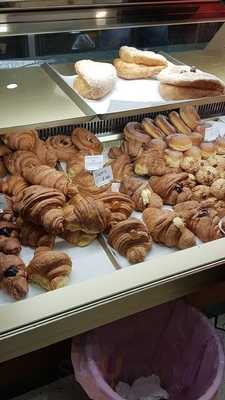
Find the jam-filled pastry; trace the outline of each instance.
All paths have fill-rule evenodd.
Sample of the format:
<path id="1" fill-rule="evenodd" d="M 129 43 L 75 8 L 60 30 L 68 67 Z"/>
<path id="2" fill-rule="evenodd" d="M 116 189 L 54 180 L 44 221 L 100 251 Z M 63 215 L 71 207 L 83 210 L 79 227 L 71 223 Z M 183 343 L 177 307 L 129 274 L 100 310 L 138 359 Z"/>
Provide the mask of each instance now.
<path id="1" fill-rule="evenodd" d="M 26 130 L 28 131 L 17 132 L 11 133 L 4 135 L 2 139 L 7 146 L 11 149 L 13 150 L 17 150 L 32 151 L 38 139 L 38 134 L 36 130 Z"/>
<path id="2" fill-rule="evenodd" d="M 55 189 L 61 191 L 65 196 L 72 197 L 77 193 L 77 189 L 75 185 L 70 182 L 67 176 L 64 172 L 60 171 L 45 165 L 41 165 L 34 168 L 33 167 L 29 168 L 25 168 L 22 172 L 23 176 L 27 182 L 33 185 L 40 185 L 46 187 Z"/>
<path id="3" fill-rule="evenodd" d="M 120 222 L 114 226 L 110 231 L 108 236 L 108 240 L 109 244 L 123 256 L 127 258 L 130 263 L 138 263 L 144 261 L 147 253 L 152 247 L 152 240 L 147 228 L 144 223 L 137 219 L 133 218 L 125 221 Z"/>
<path id="4" fill-rule="evenodd" d="M 124 136 L 126 141 L 136 141 L 141 143 L 142 145 L 147 144 L 149 143 L 151 139 L 149 135 L 144 131 L 140 123 L 136 122 L 128 122 L 124 128 Z"/>
<path id="5" fill-rule="evenodd" d="M 219 170 L 209 165 L 202 165 L 204 166 L 200 166 L 200 168 L 197 172 L 195 176 L 198 183 L 201 184 L 210 186 L 213 182 L 219 178 Z"/>
<path id="6" fill-rule="evenodd" d="M 155 125 L 153 120 L 149 118 L 144 118 L 141 124 L 141 125 L 143 129 L 147 134 L 153 138 L 163 138 L 165 137 L 165 133 L 158 127 Z"/>
<path id="7" fill-rule="evenodd" d="M 23 262 L 21 258 L 15 255 L 6 255 L 0 252 L 0 287 L 16 300 L 22 299 L 26 296 L 28 292 L 28 288 L 27 273 L 25 268 L 25 264 Z"/>
<path id="8" fill-rule="evenodd" d="M 22 218 L 18 217 L 16 221 L 16 224 L 19 229 L 19 238 L 21 242 L 22 245 L 31 247 L 32 248 L 42 247 L 42 246 L 46 247 L 53 248 L 55 243 L 55 235 L 48 233 L 44 230 L 42 226 L 38 226 L 28 222 L 22 220 Z"/>
<path id="9" fill-rule="evenodd" d="M 75 128 L 72 133 L 71 136 L 72 142 L 73 144 L 78 150 L 86 152 L 88 154 L 96 155 L 102 153 L 103 147 L 102 143 L 99 140 L 95 134 L 91 132 L 84 128 Z"/>
<path id="10" fill-rule="evenodd" d="M 33 151 L 37 156 L 41 163 L 41 164 L 46 165 L 47 165 L 54 168 L 56 165 L 58 158 L 54 149 L 49 147 L 43 140 L 38 139 L 35 144 Z"/>
<path id="11" fill-rule="evenodd" d="M 65 286 L 69 282 L 69 278 L 72 268 L 72 261 L 69 256 L 65 253 L 49 249 L 46 247 L 40 247 L 36 249 L 34 256 L 30 262 L 27 268 L 28 277 L 30 281 L 35 283 L 42 287 L 48 291 L 57 289 Z"/>
<path id="12" fill-rule="evenodd" d="M 23 168 L 37 166 L 41 165 L 41 163 L 37 156 L 31 151 L 21 151 L 19 150 L 4 156 L 3 158 L 4 164 L 7 170 L 13 175 L 22 175 Z"/>
<path id="13" fill-rule="evenodd" d="M 131 199 L 134 203 L 135 207 L 135 209 L 139 211 L 143 211 L 146 207 L 153 207 L 160 208 L 163 206 L 163 202 L 161 198 L 158 194 L 154 193 L 150 185 L 147 181 L 143 181 L 142 179 L 134 177 L 124 179 L 121 183 L 120 188 L 120 192 L 127 194 Z"/>
<path id="14" fill-rule="evenodd" d="M 142 176 L 153 176 L 151 175 L 161 176 L 167 173 L 171 172 L 171 168 L 166 165 L 166 162 L 164 158 L 164 155 L 162 151 L 154 150 L 150 150 L 144 151 L 142 155 L 136 161 L 134 165 L 134 169 L 136 174 Z"/>
<path id="15" fill-rule="evenodd" d="M 67 161 L 71 159 L 72 158 L 76 157 L 77 150 L 74 146 L 72 142 L 72 140 L 70 136 L 62 135 L 57 135 L 55 136 L 49 137 L 46 141 L 46 145 L 49 150 L 54 152 L 57 158 L 57 160 L 62 161 Z"/>
<path id="16" fill-rule="evenodd" d="M 123 193 L 118 192 L 114 192 L 108 191 L 98 196 L 98 199 L 102 201 L 106 209 L 110 210 L 110 219 L 109 226 L 111 226 L 123 220 L 126 220 L 130 216 L 134 209 L 134 204 L 130 197 Z"/>
<path id="17" fill-rule="evenodd" d="M 0 252 L 4 252 L 2 253 L 7 254 L 17 255 L 19 254 L 21 250 L 21 246 L 20 242 L 18 238 L 19 234 L 18 232 L 19 230 L 16 224 L 11 221 L 7 221 L 2 218 L 0 213 Z"/>
<path id="18" fill-rule="evenodd" d="M 150 178 L 150 185 L 153 191 L 159 195 L 163 199 L 164 204 L 173 205 L 177 204 L 177 203 L 189 200 L 192 198 L 192 191 L 190 187 L 189 176 L 189 174 L 185 173 L 170 173 L 172 174 L 167 174 L 161 177 L 154 176 Z"/>
<path id="19" fill-rule="evenodd" d="M 48 232 L 54 234 L 61 233 L 64 229 L 64 216 L 63 207 L 66 201 L 65 197 L 62 192 L 56 190 L 51 188 L 47 188 L 39 185 L 34 185 L 27 188 L 23 191 L 23 196 L 21 200 L 16 204 L 17 211 L 23 220 L 33 223 L 39 226 L 40 225 Z"/>
<path id="20" fill-rule="evenodd" d="M 192 187 L 192 199 L 197 201 L 201 201 L 207 199 L 210 195 L 210 187 L 206 185 L 200 185 L 196 185 L 193 189 Z"/>
<path id="21" fill-rule="evenodd" d="M 195 130 L 197 126 L 201 124 L 201 120 L 199 115 L 195 107 L 191 105 L 185 105 L 181 107 L 179 111 L 180 115 L 180 116 L 186 125 L 193 130 Z"/>
<path id="22" fill-rule="evenodd" d="M 110 165 L 112 169 L 113 179 L 115 181 L 119 182 L 123 180 L 123 179 L 132 175 L 133 175 L 133 168 L 132 166 L 130 157 L 126 154 L 124 154 L 122 155 L 116 159 L 109 162 L 108 165 Z"/>
<path id="23" fill-rule="evenodd" d="M 210 191 L 211 195 L 220 200 L 225 200 L 225 180 L 224 178 L 220 178 L 216 180 L 211 184 Z"/>
<path id="24" fill-rule="evenodd" d="M 94 200 L 91 198 L 85 198 L 79 194 L 77 194 L 65 205 L 64 210 L 64 230 L 75 231 L 80 230 L 87 233 L 93 234 L 97 234 L 107 229 L 109 222 L 110 216 L 110 212 L 105 206 L 103 202 L 98 200 Z"/>
<path id="25" fill-rule="evenodd" d="M 15 200 L 18 201 L 22 198 L 24 189 L 26 189 L 29 185 L 21 176 L 15 175 L 11 175 L 13 176 L 8 176 L 4 179 L 0 180 L 0 192 L 5 194 L 9 196 L 15 197 Z"/>
<path id="26" fill-rule="evenodd" d="M 160 243 L 165 245 L 168 247 L 175 247 L 179 249 L 185 249 L 196 245 L 196 241 L 195 237 L 191 231 L 187 227 L 183 219 L 174 212 L 170 210 L 164 209 L 160 209 L 149 207 L 144 211 L 143 216 L 144 221 L 153 239 L 156 243 Z"/>
<path id="27" fill-rule="evenodd" d="M 60 236 L 66 241 L 71 244 L 75 246 L 82 247 L 84 247 L 88 245 L 94 241 L 97 237 L 97 234 L 92 234 L 81 231 L 71 231 L 65 230 Z"/>

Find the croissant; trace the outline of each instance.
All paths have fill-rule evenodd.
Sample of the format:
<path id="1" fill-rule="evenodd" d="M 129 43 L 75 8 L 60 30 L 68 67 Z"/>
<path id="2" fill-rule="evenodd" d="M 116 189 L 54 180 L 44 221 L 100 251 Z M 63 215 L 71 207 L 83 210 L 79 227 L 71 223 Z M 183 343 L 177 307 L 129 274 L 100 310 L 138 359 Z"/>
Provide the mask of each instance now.
<path id="1" fill-rule="evenodd" d="M 3 140 L 4 142 L 10 149 L 15 150 L 25 150 L 32 151 L 38 138 L 38 134 L 36 130 L 26 130 L 28 131 L 10 133 L 3 136 Z"/>
<path id="2" fill-rule="evenodd" d="M 50 188 L 46 188 L 38 185 L 34 185 L 27 188 L 23 191 L 23 197 L 16 205 L 17 211 L 20 215 L 23 220 L 33 223 L 37 225 L 42 225 L 45 230 L 50 233 L 55 234 L 59 233 L 63 231 L 64 216 L 63 211 L 63 207 L 65 203 L 65 196 L 60 192 L 56 190 Z"/>
<path id="3" fill-rule="evenodd" d="M 39 139 L 37 139 L 33 151 L 36 155 L 40 161 L 41 164 L 46 165 L 47 165 L 54 168 L 56 165 L 58 159 L 55 152 L 53 148 L 48 147 L 45 142 Z"/>
<path id="4" fill-rule="evenodd" d="M 130 263 L 138 263 L 144 261 L 147 252 L 151 249 L 152 245 L 152 240 L 150 235 L 145 225 L 138 219 L 133 218 L 125 221 L 120 222 L 114 226 L 112 228 L 109 233 L 108 240 L 109 244 L 123 256 L 127 258 Z"/>
<path id="5" fill-rule="evenodd" d="M 83 197 L 79 194 L 78 194 L 71 199 L 70 198 L 70 202 L 65 205 L 64 210 L 64 230 L 75 231 L 80 230 L 89 234 L 97 234 L 104 231 L 107 227 L 109 223 L 110 214 L 109 210 L 105 208 L 103 201 L 96 201 L 92 199 Z"/>
<path id="6" fill-rule="evenodd" d="M 75 158 L 72 158 L 67 161 L 67 171 L 69 175 L 69 177 L 73 178 L 74 177 L 81 172 L 85 171 L 85 157 L 86 153 L 79 151 L 77 153 Z"/>
<path id="7" fill-rule="evenodd" d="M 16 201 L 18 201 L 22 198 L 24 189 L 26 189 L 29 185 L 21 176 L 15 175 L 11 175 L 13 176 L 8 176 L 4 179 L 0 180 L 0 192 L 10 196 L 15 197 Z"/>
<path id="8" fill-rule="evenodd" d="M 155 242 L 163 244 L 169 247 L 175 247 L 179 249 L 183 249 L 191 247 L 195 245 L 196 243 L 195 237 L 191 231 L 187 228 L 183 219 L 174 212 L 170 210 L 164 209 L 159 209 L 150 207 L 143 211 L 143 218 L 146 225 Z"/>
<path id="9" fill-rule="evenodd" d="M 98 200 L 102 201 L 104 204 L 105 208 L 109 210 L 110 212 L 110 226 L 111 226 L 123 220 L 125 220 L 130 216 L 134 209 L 134 204 L 132 200 L 125 194 L 121 193 L 108 191 L 98 196 Z"/>
<path id="10" fill-rule="evenodd" d="M 2 142 L 2 140 L 0 140 L 0 157 L 2 157 L 10 153 L 11 153 L 11 149 Z"/>
<path id="11" fill-rule="evenodd" d="M 103 147 L 101 143 L 94 133 L 91 132 L 84 128 L 75 128 L 72 133 L 71 136 L 72 142 L 77 149 L 85 152 L 89 154 L 101 154 L 103 149 Z"/>
<path id="12" fill-rule="evenodd" d="M 94 180 L 93 175 L 92 175 L 86 171 L 84 171 L 76 175 L 73 179 L 72 177 L 72 182 L 76 185 L 78 192 L 84 197 L 90 197 L 97 200 L 101 198 L 101 194 L 102 195 L 107 192 L 110 191 L 111 185 L 111 184 L 104 185 L 99 187 L 96 186 Z"/>
<path id="13" fill-rule="evenodd" d="M 77 192 L 76 186 L 70 183 L 65 173 L 60 171 L 55 170 L 55 169 L 45 165 L 41 165 L 34 168 L 24 168 L 23 172 L 23 176 L 28 183 L 35 185 L 40 185 L 46 187 L 50 187 L 60 191 L 66 196 L 70 197 L 74 196 Z"/>
<path id="14" fill-rule="evenodd" d="M 65 230 L 61 235 L 62 238 L 69 243 L 75 246 L 84 247 L 88 245 L 96 239 L 97 235 L 95 234 L 86 233 L 78 230 L 79 231 L 67 231 Z"/>
<path id="15" fill-rule="evenodd" d="M 6 254 L 18 255 L 20 253 L 21 249 L 21 245 L 18 239 L 18 227 L 12 222 L 1 219 L 0 222 L 0 252 L 2 252 Z"/>
<path id="16" fill-rule="evenodd" d="M 130 176 L 134 173 L 133 172 L 131 161 L 128 155 L 127 154 L 123 154 L 123 155 L 112 161 L 111 161 L 109 165 L 111 165 L 112 169 L 113 177 L 114 181 L 120 182 L 122 180 L 126 177 Z"/>
<path id="17" fill-rule="evenodd" d="M 2 159 L 0 159 L 0 178 L 2 178 L 6 176 L 7 172 L 5 165 Z"/>
<path id="18" fill-rule="evenodd" d="M 146 207 L 150 206 L 151 207 L 161 208 L 163 206 L 163 202 L 159 195 L 153 192 L 153 191 L 149 183 L 138 178 L 134 177 L 130 177 L 123 180 L 120 185 L 120 192 L 127 194 L 131 199 L 134 203 L 135 207 L 135 209 L 139 211 L 143 211 Z"/>
<path id="19" fill-rule="evenodd" d="M 41 163 L 37 156 L 31 151 L 19 151 L 19 150 L 4 156 L 3 158 L 4 164 L 9 172 L 13 175 L 22 175 L 22 171 L 25 169 L 23 168 L 41 165 Z"/>
<path id="20" fill-rule="evenodd" d="M 153 175 L 160 176 L 164 175 L 172 171 L 172 169 L 166 165 L 166 163 L 164 159 L 164 155 L 162 151 L 154 149 L 144 151 L 140 157 L 135 161 L 134 168 L 136 175 L 146 176 L 144 175 L 151 176 Z"/>
<path id="21" fill-rule="evenodd" d="M 27 273 L 23 262 L 21 258 L 15 255 L 6 255 L 0 252 L 0 287 L 8 293 L 12 297 L 17 300 L 19 300 L 23 298 L 27 295 L 28 291 Z"/>
<path id="22" fill-rule="evenodd" d="M 77 150 L 74 146 L 72 142 L 71 137 L 64 135 L 55 135 L 57 136 L 50 137 L 47 139 L 46 144 L 47 148 L 55 153 L 56 157 L 59 161 L 66 161 L 66 162 L 72 158 L 76 157 Z"/>
<path id="23" fill-rule="evenodd" d="M 192 196 L 192 190 L 188 187 L 190 183 L 189 182 L 189 174 L 185 173 L 173 174 L 167 174 L 161 177 L 154 176 L 150 178 L 150 185 L 153 191 L 159 195 L 163 200 L 164 204 L 173 205 L 184 201 L 191 200 Z"/>
<path id="24" fill-rule="evenodd" d="M 16 224 L 20 231 L 19 236 L 20 242 L 21 240 L 22 245 L 27 246 L 34 248 L 40 247 L 44 246 L 45 247 L 53 248 L 55 243 L 55 236 L 51 234 L 46 232 L 41 226 L 38 226 L 28 222 L 23 221 L 19 216 L 16 221 Z"/>
<path id="25" fill-rule="evenodd" d="M 45 289 L 50 291 L 56 289 L 63 287 L 68 283 L 70 274 L 72 269 L 72 262 L 70 258 L 66 253 L 54 251 L 45 247 L 39 247 L 35 252 L 33 259 L 30 262 L 27 268 L 27 271 L 29 280 L 39 285 Z"/>

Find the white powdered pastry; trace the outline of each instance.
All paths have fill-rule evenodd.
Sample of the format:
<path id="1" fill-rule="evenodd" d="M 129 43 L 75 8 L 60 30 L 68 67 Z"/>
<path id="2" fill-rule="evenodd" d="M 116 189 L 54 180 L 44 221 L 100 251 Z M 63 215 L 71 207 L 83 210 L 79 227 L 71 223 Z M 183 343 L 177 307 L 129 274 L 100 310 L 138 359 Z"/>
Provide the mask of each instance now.
<path id="1" fill-rule="evenodd" d="M 75 69 L 78 77 L 75 81 L 75 87 L 82 96 L 92 99 L 97 99 L 103 97 L 111 91 L 115 85 L 117 77 L 116 71 L 115 67 L 111 64 L 107 63 L 96 62 L 91 60 L 82 60 L 75 63 Z M 76 81 L 78 81 L 77 86 Z"/>
<path id="2" fill-rule="evenodd" d="M 119 55 L 122 60 L 126 62 L 131 63 L 140 64 L 150 66 L 167 66 L 167 61 L 165 57 L 152 51 L 147 51 L 139 50 L 133 47 L 126 46 L 122 46 L 119 51 Z"/>

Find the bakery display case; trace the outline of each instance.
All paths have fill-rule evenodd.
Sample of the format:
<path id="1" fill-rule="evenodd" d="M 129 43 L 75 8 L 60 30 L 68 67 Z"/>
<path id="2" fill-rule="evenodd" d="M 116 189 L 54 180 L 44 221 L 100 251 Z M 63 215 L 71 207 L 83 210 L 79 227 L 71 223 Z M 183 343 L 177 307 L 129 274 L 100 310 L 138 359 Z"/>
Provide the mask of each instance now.
<path id="1" fill-rule="evenodd" d="M 109 148 L 122 145 L 124 126 L 131 127 L 147 118 L 165 117 L 185 106 L 195 106 L 206 128 L 206 137 L 209 142 L 225 133 L 225 92 L 194 99 L 167 100 L 161 96 L 159 79 L 126 80 L 118 77 L 116 89 L 100 100 L 86 99 L 74 89 L 75 70 L 74 63 L 84 59 L 102 62 L 112 62 L 122 46 L 130 46 L 140 49 L 154 51 L 157 59 L 166 59 L 168 64 L 182 68 L 194 66 L 225 80 L 223 62 L 225 51 L 223 47 L 224 37 L 225 6 L 219 1 L 91 1 L 57 1 L 2 1 L 0 12 L 0 134 L 4 135 L 36 129 L 40 138 L 49 143 L 59 134 L 69 138 L 74 129 L 87 129 L 96 135 L 103 148 L 103 160 L 108 163 Z M 144 244 L 146 258 L 140 263 L 135 262 L 134 252 L 127 258 L 115 251 L 117 235 L 121 234 L 115 230 L 114 235 L 102 233 L 86 247 L 73 246 L 61 238 L 57 238 L 54 250 L 65 252 L 72 260 L 72 271 L 67 285 L 56 290 L 47 291 L 32 282 L 25 300 L 15 301 L 1 289 L 0 294 L 0 361 L 4 361 L 49 345 L 161 303 L 187 295 L 208 285 L 224 280 L 224 239 L 221 229 L 218 240 L 201 242 L 198 238 L 196 246 L 177 251 L 174 247 L 154 243 L 150 252 L 150 243 Z M 141 231 L 141 212 L 132 212 L 132 218 L 136 218 L 134 226 L 127 225 L 128 232 Z M 21 257 L 27 266 L 34 254 L 31 248 L 22 246 Z M 118 179 L 114 179 L 112 201 L 117 204 Z M 56 164 L 57 171 L 65 171 L 65 160 Z M 1 195 L 1 208 L 5 207 L 5 198 Z M 213 85 L 224 85 L 214 78 Z M 28 176 L 28 182 L 33 183 L 36 178 Z M 125 209 L 130 208 L 128 199 Z M 90 206 L 90 215 L 94 207 Z"/>

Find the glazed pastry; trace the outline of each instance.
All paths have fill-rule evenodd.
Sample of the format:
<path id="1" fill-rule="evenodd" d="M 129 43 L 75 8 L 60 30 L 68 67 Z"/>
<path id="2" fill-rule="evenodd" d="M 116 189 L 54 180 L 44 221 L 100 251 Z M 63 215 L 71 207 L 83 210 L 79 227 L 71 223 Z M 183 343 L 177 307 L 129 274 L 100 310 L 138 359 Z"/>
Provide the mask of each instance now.
<path id="1" fill-rule="evenodd" d="M 169 149 L 166 149 L 164 153 L 164 156 L 167 166 L 178 169 L 180 168 L 180 165 L 183 159 L 183 155 L 181 152 Z"/>
<path id="2" fill-rule="evenodd" d="M 5 254 L 17 255 L 20 253 L 21 249 L 21 245 L 18 239 L 18 228 L 15 223 L 11 222 L 13 221 L 7 221 L 3 219 L 5 218 L 1 218 L 0 223 L 0 252 L 2 252 Z M 2 217 L 1 213 L 0 217 Z"/>
<path id="3" fill-rule="evenodd" d="M 126 141 L 136 141 L 142 143 L 142 145 L 147 144 L 149 143 L 151 139 L 150 138 L 148 134 L 143 130 L 141 124 L 137 122 L 128 122 L 124 128 L 124 134 Z"/>
<path id="4" fill-rule="evenodd" d="M 150 178 L 150 185 L 155 193 L 157 193 L 163 200 L 164 204 L 173 205 L 177 204 L 177 203 L 189 200 L 192 198 L 192 192 L 189 187 L 189 174 L 185 173 L 171 173 L 165 175 L 161 177 L 154 176 Z"/>
<path id="5" fill-rule="evenodd" d="M 200 146 L 200 145 L 203 141 L 203 137 L 201 133 L 197 132 L 191 132 L 189 135 L 190 138 L 192 142 L 193 147 L 194 146 Z"/>
<path id="6" fill-rule="evenodd" d="M 53 148 L 49 147 L 45 142 L 39 139 L 37 139 L 35 145 L 33 149 L 33 151 L 36 155 L 40 161 L 41 164 L 46 165 L 47 165 L 54 168 L 56 165 L 58 158 Z M 48 138 L 51 139 L 53 138 Z"/>
<path id="7" fill-rule="evenodd" d="M 119 58 L 117 58 L 113 60 L 113 64 L 116 69 L 117 75 L 121 78 L 129 80 L 138 79 L 145 79 L 149 78 L 156 77 L 160 71 L 164 68 L 166 67 L 162 66 L 148 66 L 140 64 L 130 63 L 126 62 Z"/>
<path id="8" fill-rule="evenodd" d="M 23 262 L 21 258 L 15 255 L 6 255 L 0 252 L 0 287 L 8 293 L 12 297 L 16 300 L 22 299 L 27 295 L 28 291 L 27 273 L 25 268 L 25 264 Z"/>
<path id="9" fill-rule="evenodd" d="M 3 157 L 4 164 L 7 170 L 13 175 L 20 175 L 22 174 L 22 170 L 26 167 L 31 167 L 41 165 L 41 163 L 37 156 L 32 152 L 30 151 L 18 151 L 20 150 L 13 152 Z"/>
<path id="10" fill-rule="evenodd" d="M 131 161 L 128 155 L 126 154 L 124 154 L 122 155 L 116 159 L 110 162 L 111 168 L 112 168 L 113 176 L 114 181 L 120 182 L 122 180 L 127 177 L 132 175 L 133 173 L 133 171 Z"/>
<path id="11" fill-rule="evenodd" d="M 184 151 L 184 156 L 187 157 L 191 157 L 195 159 L 196 160 L 201 160 L 201 152 L 200 148 L 196 146 L 192 146 L 190 149 L 185 152 Z"/>
<path id="12" fill-rule="evenodd" d="M 0 180 L 0 192 L 12 197 L 15 197 L 15 201 L 19 201 L 22 198 L 24 189 L 26 189 L 29 185 L 21 176 L 15 175 L 11 175 L 13 176 L 8 176 L 4 179 Z"/>
<path id="13" fill-rule="evenodd" d="M 165 133 L 155 125 L 152 119 L 148 118 L 144 118 L 141 125 L 142 125 L 143 130 L 149 135 L 153 138 L 161 138 L 165 137 Z"/>
<path id="14" fill-rule="evenodd" d="M 3 178 L 7 173 L 7 171 L 4 163 L 2 159 L 0 159 L 0 178 Z"/>
<path id="15" fill-rule="evenodd" d="M 167 117 L 161 114 L 160 114 L 155 117 L 154 122 L 158 128 L 162 130 L 165 134 L 166 135 L 176 134 L 176 130 L 174 126 L 170 124 L 170 123 Z"/>
<path id="16" fill-rule="evenodd" d="M 203 159 L 207 159 L 211 156 L 215 156 L 216 154 L 216 147 L 214 143 L 208 142 L 202 142 L 200 146 L 202 157 Z"/>
<path id="17" fill-rule="evenodd" d="M 108 240 L 109 244 L 123 256 L 127 258 L 130 263 L 138 263 L 144 261 L 146 254 L 151 249 L 152 245 L 152 240 L 150 235 L 145 225 L 138 219 L 133 218 L 125 221 L 120 222 L 111 229 L 109 233 Z"/>
<path id="18" fill-rule="evenodd" d="M 16 219 L 16 224 L 20 231 L 19 236 L 20 242 L 21 240 L 22 245 L 27 246 L 34 248 L 40 247 L 44 246 L 45 247 L 53 248 L 55 243 L 55 236 L 51 234 L 46 232 L 41 226 L 38 226 L 28 222 L 23 221 L 20 217 Z"/>
<path id="19" fill-rule="evenodd" d="M 46 187 L 55 189 L 60 191 L 66 196 L 70 197 L 74 196 L 77 192 L 76 186 L 70 183 L 65 173 L 54 169 L 45 165 L 41 165 L 34 168 L 25 168 L 22 172 L 23 176 L 27 182 L 33 185 L 40 185 Z"/>
<path id="20" fill-rule="evenodd" d="M 64 135 L 58 135 L 50 137 L 49 137 L 46 142 L 47 147 L 49 150 L 54 152 L 57 158 L 57 160 L 62 161 L 67 161 L 71 159 L 72 158 L 76 157 L 77 151 L 74 146 L 72 142 L 71 137 Z"/>
<path id="21" fill-rule="evenodd" d="M 35 146 L 36 142 L 38 139 L 38 134 L 36 130 L 29 130 L 25 131 L 12 133 L 6 134 L 8 135 L 3 136 L 3 140 L 6 145 L 11 149 L 13 150 L 17 150 L 32 151 Z"/>
<path id="22" fill-rule="evenodd" d="M 196 179 L 199 184 L 207 185 L 210 186 L 218 177 L 219 179 L 219 171 L 215 168 L 209 165 L 203 165 L 205 166 L 201 166 L 199 170 L 197 171 L 196 175 Z"/>
<path id="23" fill-rule="evenodd" d="M 180 164 L 181 169 L 189 173 L 194 174 L 199 170 L 201 165 L 201 161 L 192 157 L 189 157 L 187 156 L 183 158 Z"/>
<path id="24" fill-rule="evenodd" d="M 23 195 L 22 199 L 18 202 L 16 204 L 17 211 L 23 220 L 33 223 L 39 226 L 40 224 L 48 232 L 53 234 L 57 234 L 63 231 L 64 227 L 64 218 L 63 207 L 65 203 L 65 197 L 61 192 L 54 189 L 48 188 L 43 187 L 38 185 L 34 185 L 27 188 L 23 191 Z"/>
<path id="25" fill-rule="evenodd" d="M 78 194 L 72 198 L 69 203 L 66 204 L 64 208 L 64 219 L 65 217 L 64 226 L 64 230 L 75 231 L 80 230 L 89 234 L 97 234 L 107 229 L 109 222 L 110 217 L 110 213 L 102 201 L 94 200 L 89 198 L 85 198 L 79 194 Z"/>
<path id="26" fill-rule="evenodd" d="M 195 130 L 197 126 L 201 123 L 201 120 L 199 115 L 195 107 L 191 105 L 185 105 L 181 107 L 179 112 L 182 119 L 187 126 L 193 130 Z"/>
<path id="27" fill-rule="evenodd" d="M 42 287 L 48 291 L 57 289 L 63 287 L 68 283 L 70 274 L 72 269 L 72 262 L 69 256 L 62 252 L 54 251 L 45 247 L 39 247 L 35 252 L 33 259 L 30 262 L 27 268 L 28 277 L 30 281 L 35 283 Z"/>
<path id="28" fill-rule="evenodd" d="M 210 195 L 210 187 L 205 185 L 196 185 L 192 190 L 192 196 L 193 200 L 200 201 L 207 199 Z"/>
<path id="29" fill-rule="evenodd" d="M 220 155 L 224 155 L 225 153 L 225 138 L 223 137 L 219 137 L 221 136 L 217 137 L 216 141 L 215 142 L 216 149 L 216 153 Z"/>
<path id="30" fill-rule="evenodd" d="M 224 178 L 220 178 L 216 180 L 212 183 L 212 184 L 210 188 L 210 193 L 216 198 L 220 200 L 225 200 L 225 180 Z"/>
<path id="31" fill-rule="evenodd" d="M 148 182 L 142 180 L 142 179 L 134 177 L 130 177 L 123 180 L 120 186 L 120 192 L 127 194 L 130 197 L 134 204 L 137 211 L 142 211 L 147 207 L 152 207 L 161 208 L 163 205 L 162 198 L 161 200 L 160 196 L 153 192 Z"/>
<path id="32" fill-rule="evenodd" d="M 94 241 L 97 237 L 97 234 L 90 234 L 80 231 L 69 231 L 65 230 L 60 236 L 66 241 L 71 244 L 75 246 L 82 247 L 84 247 L 88 245 Z"/>
<path id="33" fill-rule="evenodd" d="M 168 146 L 173 150 L 184 152 L 192 148 L 192 142 L 189 136 L 182 134 L 174 134 L 168 136 L 167 139 Z"/>
<path id="34" fill-rule="evenodd" d="M 108 63 L 97 62 L 90 60 L 81 60 L 75 63 L 75 69 L 78 76 L 75 79 L 73 87 L 80 95 L 86 98 L 94 100 L 99 99 L 105 96 L 112 91 L 115 86 L 117 77 L 116 70 L 112 64 Z"/>
<path id="35" fill-rule="evenodd" d="M 167 66 L 167 61 L 165 57 L 161 55 L 151 51 L 147 51 L 139 50 L 133 47 L 126 46 L 122 46 L 119 51 L 119 55 L 122 60 L 128 63 L 132 63 L 151 66 Z"/>
<path id="36" fill-rule="evenodd" d="M 183 121 L 180 116 L 176 111 L 173 111 L 169 113 L 169 119 L 171 123 L 175 128 L 177 132 L 188 135 L 191 134 L 191 130 Z"/>
<path id="37" fill-rule="evenodd" d="M 132 200 L 125 194 L 118 192 L 112 192 L 108 191 L 110 192 L 103 193 L 97 198 L 104 204 L 105 208 L 109 211 L 110 215 L 109 224 L 110 227 L 121 221 L 126 220 L 127 220 L 133 211 L 135 207 L 135 206 Z"/>
<path id="38" fill-rule="evenodd" d="M 81 151 L 85 152 L 87 154 L 94 155 L 101 154 L 103 149 L 102 143 L 99 140 L 94 133 L 91 132 L 84 128 L 75 128 L 72 133 L 71 136 L 72 142 L 75 147 L 76 148 Z"/>
<path id="39" fill-rule="evenodd" d="M 153 150 L 144 151 L 140 158 L 135 161 L 134 168 L 136 174 L 138 175 L 145 176 L 145 175 L 150 176 L 154 175 L 161 176 L 172 171 L 171 170 L 170 168 L 166 166 L 166 163 L 164 159 L 164 155 L 163 152 L 155 150 L 151 149 Z"/>

